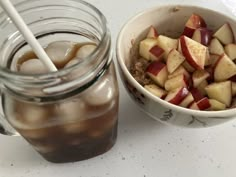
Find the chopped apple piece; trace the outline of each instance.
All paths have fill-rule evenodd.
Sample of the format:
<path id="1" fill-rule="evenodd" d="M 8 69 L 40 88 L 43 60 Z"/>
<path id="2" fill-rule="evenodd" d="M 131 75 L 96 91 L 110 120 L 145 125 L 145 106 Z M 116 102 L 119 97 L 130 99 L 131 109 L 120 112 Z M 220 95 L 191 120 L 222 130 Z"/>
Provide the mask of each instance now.
<path id="1" fill-rule="evenodd" d="M 235 60 L 236 58 L 236 44 L 229 44 L 224 47 L 225 52 L 229 57 L 231 60 Z"/>
<path id="2" fill-rule="evenodd" d="M 151 85 L 145 85 L 144 88 L 149 91 L 156 96 L 162 99 L 164 99 L 167 94 L 167 92 L 163 89 L 154 84 L 149 84 Z"/>
<path id="3" fill-rule="evenodd" d="M 158 36 L 158 32 L 154 26 L 151 26 L 148 32 L 147 37 L 148 38 L 157 38 Z"/>
<path id="4" fill-rule="evenodd" d="M 169 52 L 166 63 L 167 65 L 167 69 L 169 73 L 172 73 L 184 62 L 185 58 L 185 57 L 175 49 L 173 49 Z"/>
<path id="5" fill-rule="evenodd" d="M 205 89 L 209 98 L 212 99 L 214 99 L 220 102 L 225 104 L 228 108 L 230 106 L 232 98 L 232 90 L 231 81 L 226 81 L 222 82 L 214 83 L 208 85 Z"/>
<path id="6" fill-rule="evenodd" d="M 185 26 L 184 30 L 183 35 L 187 36 L 191 38 L 192 37 L 195 30 L 201 27 L 205 27 L 204 28 L 207 26 L 204 20 L 201 16 L 196 14 L 192 14 L 188 20 L 187 21 L 185 25 Z"/>
<path id="7" fill-rule="evenodd" d="M 179 106 L 187 108 L 194 100 L 194 99 L 191 93 L 189 93 L 179 105 Z"/>
<path id="8" fill-rule="evenodd" d="M 165 52 L 163 57 L 164 57 L 166 60 L 168 55 L 170 51 L 170 50 L 175 49 L 177 49 L 178 41 L 177 39 L 173 39 L 165 36 L 163 35 L 159 35 L 157 39 L 157 45 L 162 48 Z"/>
<path id="9" fill-rule="evenodd" d="M 205 61 L 206 57 L 207 47 L 193 40 L 192 39 L 185 36 L 180 36 L 181 46 L 183 54 L 188 62 L 193 68 L 198 69 L 204 69 Z"/>
<path id="10" fill-rule="evenodd" d="M 234 35 L 231 27 L 229 23 L 226 23 L 218 29 L 213 35 L 215 37 L 225 45 L 232 43 L 234 43 Z"/>
<path id="11" fill-rule="evenodd" d="M 165 90 L 170 91 L 180 87 L 188 87 L 188 81 L 185 75 L 183 74 L 179 74 L 181 75 L 178 75 L 170 79 L 166 80 L 165 84 L 164 87 L 165 85 Z"/>
<path id="12" fill-rule="evenodd" d="M 167 79 L 168 75 L 168 73 L 167 68 L 165 64 L 158 61 L 155 61 L 150 64 L 149 65 L 146 70 L 147 75 L 157 84 L 162 87 L 164 87 L 164 85 Z"/>
<path id="13" fill-rule="evenodd" d="M 223 54 L 217 61 L 215 64 L 214 69 L 214 77 L 215 81 L 224 81 L 230 78 L 235 75 L 236 75 L 236 65 L 227 55 Z"/>
<path id="14" fill-rule="evenodd" d="M 201 43 L 203 45 L 208 46 L 209 42 L 211 41 L 212 33 L 211 31 L 206 28 L 199 28 L 195 30 L 193 34 L 192 39 L 196 41 L 197 42 Z"/>
<path id="15" fill-rule="evenodd" d="M 195 70 L 192 75 L 193 87 L 195 87 L 195 88 L 200 85 L 203 81 L 207 79 L 210 75 L 207 71 L 203 70 Z"/>
<path id="16" fill-rule="evenodd" d="M 222 44 L 220 43 L 218 39 L 214 38 L 213 38 L 210 43 L 209 48 L 210 54 L 218 55 L 222 55 L 224 52 L 224 48 Z"/>
<path id="17" fill-rule="evenodd" d="M 179 88 L 176 88 L 176 89 L 169 92 L 166 97 L 165 100 L 173 104 L 178 105 L 179 105 L 188 94 L 189 92 L 187 88 L 183 87 Z"/>
<path id="18" fill-rule="evenodd" d="M 146 59 L 149 60 L 150 60 L 150 52 L 149 52 L 151 48 L 155 46 L 156 44 L 157 46 L 157 40 L 152 38 L 148 38 L 144 39 L 144 40 L 140 42 L 139 47 L 139 52 L 140 56 L 141 56 Z"/>
<path id="19" fill-rule="evenodd" d="M 153 61 L 155 60 L 159 60 L 157 61 L 161 60 L 164 54 L 164 50 L 157 45 L 155 45 L 155 46 L 151 48 L 149 52 L 150 52 L 150 56 L 149 59 Z"/>
<path id="20" fill-rule="evenodd" d="M 211 105 L 210 110 L 217 111 L 221 110 L 225 110 L 226 109 L 226 105 L 214 99 L 209 99 L 210 105 Z"/>

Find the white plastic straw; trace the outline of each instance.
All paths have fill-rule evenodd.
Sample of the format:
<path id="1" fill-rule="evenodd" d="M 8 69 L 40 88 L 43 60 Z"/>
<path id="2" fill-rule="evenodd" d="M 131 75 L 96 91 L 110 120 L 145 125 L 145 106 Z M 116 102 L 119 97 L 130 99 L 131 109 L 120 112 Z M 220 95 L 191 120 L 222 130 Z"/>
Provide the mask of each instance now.
<path id="1" fill-rule="evenodd" d="M 57 71 L 57 69 L 42 47 L 37 40 L 33 34 L 23 20 L 15 8 L 10 1 L 11 0 L 0 0 L 0 3 L 5 12 L 6 12 L 13 22 L 18 29 L 20 31 L 24 38 L 28 43 L 31 47 L 37 56 L 44 64 L 49 70 L 50 71 Z"/>

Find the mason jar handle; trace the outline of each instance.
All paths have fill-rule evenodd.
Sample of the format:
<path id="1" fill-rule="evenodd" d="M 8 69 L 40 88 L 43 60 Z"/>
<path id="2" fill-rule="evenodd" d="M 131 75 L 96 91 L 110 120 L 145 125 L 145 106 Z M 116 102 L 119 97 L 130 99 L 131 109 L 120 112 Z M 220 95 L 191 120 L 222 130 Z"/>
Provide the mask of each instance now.
<path id="1" fill-rule="evenodd" d="M 17 136 L 19 135 L 15 129 L 7 122 L 5 117 L 3 111 L 1 111 L 0 114 L 0 134 L 13 136 Z M 0 91 L 0 99 L 1 101 L 2 92 L 1 88 Z M 1 108 L 2 106 L 2 101 L 0 104 Z M 0 109 L 2 110 L 2 108 Z"/>
<path id="2" fill-rule="evenodd" d="M 17 136 L 19 135 L 13 127 L 12 129 L 12 126 L 7 122 L 5 118 L 2 114 L 1 112 L 0 114 L 0 134 L 13 136 Z"/>

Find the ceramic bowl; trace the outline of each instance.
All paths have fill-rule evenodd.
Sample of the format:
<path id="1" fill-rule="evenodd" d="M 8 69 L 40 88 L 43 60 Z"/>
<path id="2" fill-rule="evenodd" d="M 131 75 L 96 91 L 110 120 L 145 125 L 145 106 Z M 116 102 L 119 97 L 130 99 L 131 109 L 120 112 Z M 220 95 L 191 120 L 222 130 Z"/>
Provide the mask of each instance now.
<path id="1" fill-rule="evenodd" d="M 137 53 L 139 41 L 145 38 L 147 31 L 151 25 L 155 26 L 160 34 L 165 34 L 171 37 L 178 37 L 182 33 L 185 23 L 192 13 L 200 14 L 205 20 L 209 28 L 215 30 L 226 22 L 229 22 L 233 30 L 234 34 L 236 34 L 236 21 L 233 19 L 221 13 L 205 8 L 193 6 L 188 6 L 167 5 L 163 6 L 160 6 L 145 10 L 132 18 L 123 26 L 118 36 L 116 47 L 116 55 L 121 79 L 128 93 L 134 101 L 145 112 L 151 117 L 164 123 L 184 127 L 192 127 L 196 128 L 201 127 L 207 127 L 221 124 L 236 118 L 236 108 L 220 111 L 204 111 L 192 110 L 171 104 L 153 95 L 142 87 L 132 76 L 129 71 L 132 59 L 135 52 Z"/>

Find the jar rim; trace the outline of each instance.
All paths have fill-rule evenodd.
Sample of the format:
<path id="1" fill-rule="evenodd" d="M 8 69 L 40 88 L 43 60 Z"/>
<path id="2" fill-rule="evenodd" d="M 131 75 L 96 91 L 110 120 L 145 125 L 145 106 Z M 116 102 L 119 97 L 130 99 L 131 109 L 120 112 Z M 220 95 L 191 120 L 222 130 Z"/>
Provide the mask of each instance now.
<path id="1" fill-rule="evenodd" d="M 82 59 L 82 61 L 77 64 L 71 66 L 66 68 L 63 68 L 59 70 L 54 72 L 50 72 L 43 74 L 33 74 L 31 75 L 22 73 L 15 71 L 13 71 L 7 68 L 3 67 L 0 66 L 0 75 L 4 80 L 4 78 L 8 80 L 8 81 L 17 79 L 16 78 L 16 77 L 21 80 L 26 81 L 31 80 L 32 82 L 32 77 L 42 78 L 47 80 L 48 79 L 62 77 L 68 73 L 72 72 L 71 71 L 80 67 L 82 63 L 86 63 L 88 62 L 97 55 L 98 55 L 99 51 L 103 46 L 102 43 L 106 42 L 106 38 L 110 35 L 109 31 L 107 27 L 107 21 L 105 17 L 100 10 L 91 4 L 82 0 L 63 0 L 61 1 L 71 2 L 84 5 L 85 6 L 94 11 L 98 16 L 101 21 L 102 34 L 98 44 L 95 50 L 88 56 Z M 25 0 L 15 5 L 16 9 L 20 9 L 23 5 L 27 5 L 36 2 L 33 0 Z M 8 21 L 8 23 L 10 23 L 9 19 L 4 12 L 0 12 L 0 25 L 4 21 Z M 58 1 L 54 1 L 50 3 L 53 3 L 54 5 L 58 5 Z M 29 9 L 25 9 L 23 10 L 27 10 Z"/>

